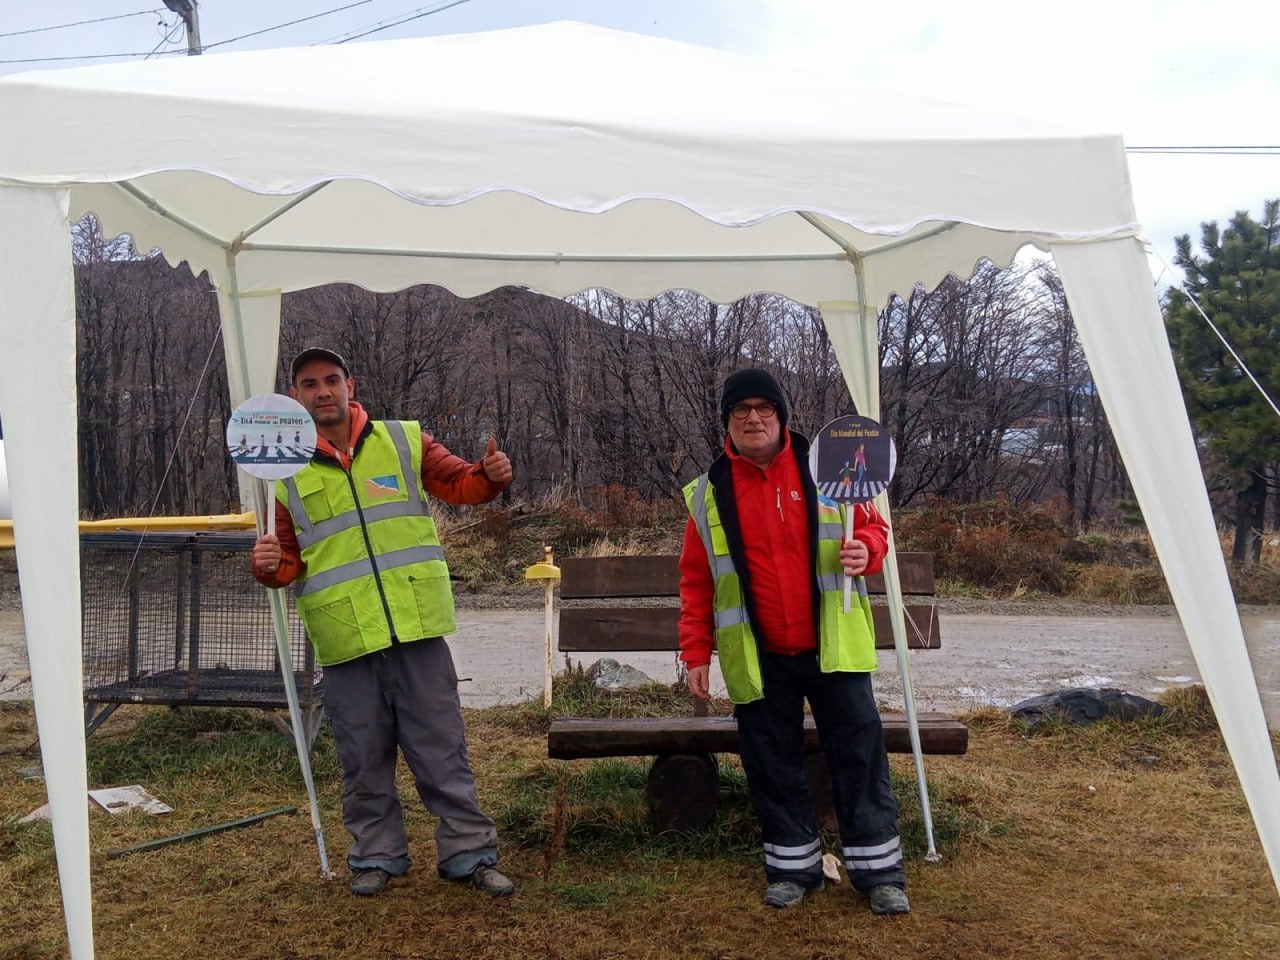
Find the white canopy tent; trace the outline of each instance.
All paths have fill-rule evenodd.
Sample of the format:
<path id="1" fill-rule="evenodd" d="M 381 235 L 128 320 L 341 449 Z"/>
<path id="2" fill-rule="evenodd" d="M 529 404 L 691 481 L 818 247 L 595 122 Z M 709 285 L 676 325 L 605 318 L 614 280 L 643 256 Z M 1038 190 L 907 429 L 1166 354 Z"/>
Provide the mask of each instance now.
<path id="1" fill-rule="evenodd" d="M 469 296 L 509 283 L 556 295 L 602 286 L 632 298 L 687 287 L 721 302 L 768 290 L 821 309 L 860 412 L 878 415 L 875 309 L 892 292 L 970 272 L 980 256 L 1005 264 L 1027 243 L 1051 252 L 1057 262 L 1091 367 L 1276 879 L 1280 882 L 1280 781 L 1136 223 L 1121 140 L 1033 128 L 960 108 L 873 95 L 833 78 L 663 40 L 564 23 L 494 33 L 164 60 L 17 75 L 0 84 L 0 303 L 0 394 L 32 676 L 72 957 L 92 957 L 85 753 L 80 710 L 80 633 L 77 596 L 75 318 L 68 224 L 84 212 L 210 277 L 218 290 L 233 402 L 275 388 L 281 292 L 340 280 L 383 291 L 429 281 Z"/>

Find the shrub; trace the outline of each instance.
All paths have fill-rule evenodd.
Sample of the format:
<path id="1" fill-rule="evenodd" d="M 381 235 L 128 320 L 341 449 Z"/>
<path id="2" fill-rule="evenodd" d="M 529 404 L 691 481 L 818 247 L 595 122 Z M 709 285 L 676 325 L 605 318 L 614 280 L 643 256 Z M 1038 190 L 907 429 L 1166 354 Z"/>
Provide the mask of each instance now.
<path id="1" fill-rule="evenodd" d="M 1060 522 L 1049 512 L 1037 507 L 1000 500 L 958 505 L 936 500 L 923 507 L 896 515 L 896 538 L 903 549 L 923 550 L 934 553 L 936 574 L 943 579 L 965 581 L 979 587 L 997 590 L 1034 590 L 1060 594 L 1070 588 L 1072 577 L 1063 552 L 1069 540 Z"/>

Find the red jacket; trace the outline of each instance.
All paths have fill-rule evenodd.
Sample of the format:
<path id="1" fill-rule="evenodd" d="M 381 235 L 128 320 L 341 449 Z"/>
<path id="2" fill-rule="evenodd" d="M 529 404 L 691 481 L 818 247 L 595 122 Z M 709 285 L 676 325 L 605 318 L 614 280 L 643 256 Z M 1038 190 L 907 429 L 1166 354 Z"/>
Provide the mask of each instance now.
<path id="1" fill-rule="evenodd" d="M 807 451 L 796 448 L 789 431 L 783 431 L 784 447 L 764 469 L 738 454 L 727 438 L 725 448 L 750 588 L 749 607 L 753 627 L 766 652 L 796 654 L 817 649 L 817 633 L 812 536 L 805 490 L 814 490 L 807 466 Z M 689 668 L 709 664 L 714 644 L 713 596 L 714 582 L 706 552 L 692 516 L 686 524 L 680 567 L 681 616 L 679 623 L 680 657 Z M 865 575 L 880 572 L 887 549 L 888 525 L 869 503 L 855 506 L 853 536 L 867 545 L 869 560 Z M 717 498 L 724 519 L 724 504 Z"/>
<path id="2" fill-rule="evenodd" d="M 423 453 L 421 478 L 425 490 L 433 497 L 454 504 L 478 504 L 494 499 L 507 485 L 490 482 L 479 463 L 471 463 L 453 455 L 442 445 L 434 441 L 430 434 L 422 433 Z M 294 581 L 302 572 L 302 562 L 291 515 L 283 503 L 276 501 L 276 531 L 282 551 L 281 563 L 274 574 L 268 574 L 253 563 L 252 572 L 258 581 L 269 587 L 283 587 Z M 324 436 L 318 436 L 316 456 L 330 460 L 347 469 L 372 427 L 367 413 L 359 402 L 350 401 L 350 438 L 347 450 L 337 450 Z"/>

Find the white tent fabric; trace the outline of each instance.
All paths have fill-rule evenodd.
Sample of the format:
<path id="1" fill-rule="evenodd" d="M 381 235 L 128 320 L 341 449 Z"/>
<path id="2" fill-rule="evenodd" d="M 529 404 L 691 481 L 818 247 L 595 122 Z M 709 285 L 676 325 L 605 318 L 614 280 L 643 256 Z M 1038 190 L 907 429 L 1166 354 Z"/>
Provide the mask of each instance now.
<path id="1" fill-rule="evenodd" d="M 0 416 L 4 422 L 7 450 L 14 465 L 10 487 L 31 681 L 72 957 L 92 957 L 86 755 L 81 697 L 83 687 L 80 650 L 78 493 L 76 447 L 75 316 L 67 189 L 0 188 L 0 341 L 4 363 L 0 373 Z"/>
<path id="2" fill-rule="evenodd" d="M 82 737 L 79 710 L 79 620 L 64 598 L 76 595 L 74 324 L 67 220 L 92 209 L 107 228 L 207 272 L 218 289 L 234 403 L 274 387 L 280 292 L 341 280 L 385 290 L 431 281 L 467 296 L 512 283 L 560 295 L 600 286 L 634 298 L 687 287 L 720 301 L 769 290 L 824 309 L 845 375 L 865 411 L 874 409 L 874 315 L 888 293 L 970 271 L 981 256 L 1004 265 L 1026 243 L 1053 251 L 1107 410 L 1220 720 L 1274 876 L 1280 879 L 1280 786 L 1259 702 L 1140 243 L 1121 138 L 1042 128 L 960 107 L 857 91 L 841 79 L 667 41 L 565 23 L 492 33 L 143 62 L 13 76 L 0 82 L 0 234 L 0 391 L 33 680 L 73 957 L 92 956 Z M 39 427 L 17 415 L 39 409 Z"/>

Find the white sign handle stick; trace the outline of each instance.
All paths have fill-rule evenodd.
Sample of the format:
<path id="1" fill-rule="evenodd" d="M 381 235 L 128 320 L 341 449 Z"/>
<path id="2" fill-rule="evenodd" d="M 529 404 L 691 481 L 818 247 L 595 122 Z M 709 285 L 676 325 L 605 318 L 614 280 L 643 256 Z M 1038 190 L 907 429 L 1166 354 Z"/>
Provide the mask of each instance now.
<path id="1" fill-rule="evenodd" d="M 303 405 L 288 397 L 276 394 L 261 394 L 248 399 L 237 407 L 228 423 L 226 435 L 227 449 L 238 466 L 251 476 L 263 481 L 254 487 L 254 500 L 259 512 L 259 528 L 272 535 L 276 533 L 275 480 L 292 476 L 304 468 L 314 455 L 316 436 L 314 421 Z M 282 589 L 271 589 L 268 593 L 280 667 L 299 761 L 308 795 L 311 816 L 322 872 L 326 879 L 333 879 L 326 851 L 311 766 L 308 732 L 303 722 L 292 663 L 285 594 Z M 295 443 L 291 448 L 277 442 L 274 456 L 269 458 L 265 429 L 279 429 L 283 440 L 281 418 L 295 431 Z M 255 449 L 248 442 L 248 437 L 261 431 L 262 445 Z"/>
<path id="2" fill-rule="evenodd" d="M 546 638 L 545 642 L 544 709 L 550 709 L 552 701 L 553 685 L 553 674 L 552 670 L 553 654 L 553 631 L 554 597 L 555 581 L 547 578 L 544 582 L 544 614 Z"/>
<path id="3" fill-rule="evenodd" d="M 843 609 L 846 614 L 851 611 L 851 598 L 853 578 L 846 571 L 844 580 Z M 853 516 L 855 509 L 855 504 L 849 503 L 847 507 L 845 518 L 845 542 L 851 542 L 853 538 Z"/>

